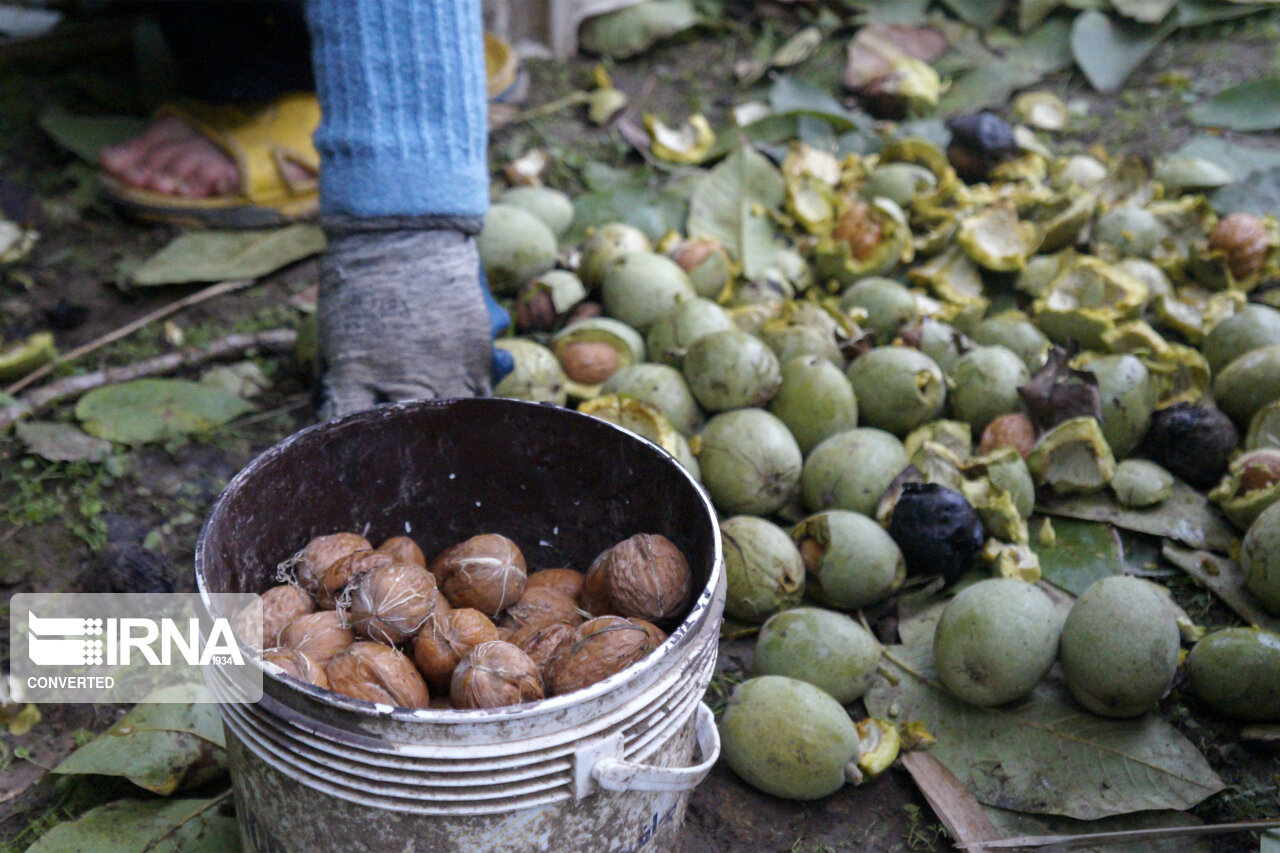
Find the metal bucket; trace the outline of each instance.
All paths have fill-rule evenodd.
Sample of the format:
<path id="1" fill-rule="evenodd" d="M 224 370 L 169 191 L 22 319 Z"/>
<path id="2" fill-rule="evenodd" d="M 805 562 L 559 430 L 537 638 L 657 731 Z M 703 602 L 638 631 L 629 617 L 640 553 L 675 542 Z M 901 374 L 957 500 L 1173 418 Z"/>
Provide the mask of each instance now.
<path id="1" fill-rule="evenodd" d="M 531 567 L 584 566 L 603 548 L 637 532 L 663 533 L 688 556 L 699 593 L 687 618 L 658 650 L 625 671 L 582 691 L 516 707 L 474 711 L 391 709 L 268 676 L 260 703 L 221 704 L 241 840 L 247 851 L 639 851 L 674 849 L 689 791 L 711 770 L 720 746 L 710 711 L 700 700 L 713 674 L 725 584 L 715 513 L 703 491 L 671 456 L 622 428 L 561 408 L 504 399 L 398 403 L 306 429 L 266 451 L 235 478 L 218 501 L 199 538 L 195 562 L 200 593 L 260 592 L 271 585 L 276 564 L 318 534 L 367 528 L 371 540 L 408 533 L 430 554 L 480 532 L 501 532 L 519 543 Z M 210 687 L 231 689 L 212 671 Z"/>

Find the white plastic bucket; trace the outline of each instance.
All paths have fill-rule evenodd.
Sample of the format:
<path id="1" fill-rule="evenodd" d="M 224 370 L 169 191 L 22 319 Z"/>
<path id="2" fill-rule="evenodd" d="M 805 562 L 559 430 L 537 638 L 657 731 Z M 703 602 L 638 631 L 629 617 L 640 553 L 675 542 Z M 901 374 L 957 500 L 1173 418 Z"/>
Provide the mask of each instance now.
<path id="1" fill-rule="evenodd" d="M 673 849 L 690 790 L 706 776 L 719 753 L 712 713 L 700 702 L 714 670 L 725 583 L 714 509 L 697 484 L 667 453 L 626 431 L 569 410 L 503 399 L 390 405 L 305 430 L 264 453 L 234 479 L 215 506 L 197 545 L 196 570 L 201 593 L 259 591 L 269 586 L 275 563 L 317 534 L 370 527 L 370 539 L 410 532 L 428 553 L 480 532 L 503 532 L 519 542 L 531 567 L 586 564 L 601 549 L 636 532 L 664 533 L 688 555 L 699 592 L 689 614 L 660 648 L 629 669 L 582 691 L 523 706 L 476 711 L 393 710 L 267 676 L 259 704 L 221 704 L 242 844 L 247 851 L 643 851 Z M 212 672 L 214 695 L 235 689 Z"/>

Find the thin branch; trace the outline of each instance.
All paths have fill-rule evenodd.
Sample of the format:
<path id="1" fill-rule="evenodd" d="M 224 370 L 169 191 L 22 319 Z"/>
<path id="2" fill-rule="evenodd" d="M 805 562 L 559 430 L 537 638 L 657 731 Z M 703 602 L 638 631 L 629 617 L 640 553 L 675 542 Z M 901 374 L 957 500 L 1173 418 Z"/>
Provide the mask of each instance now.
<path id="1" fill-rule="evenodd" d="M 76 398 L 96 388 L 141 378 L 166 374 L 177 370 L 239 355 L 250 349 L 263 349 L 275 351 L 287 351 L 293 349 L 298 334 L 293 329 L 275 329 L 251 334 L 234 334 L 218 340 L 202 348 L 190 348 L 156 357 L 132 364 L 108 368 L 91 373 L 69 377 L 31 391 L 22 397 L 17 404 L 0 409 L 0 434 L 21 419 L 35 414 L 56 403 Z"/>
<path id="2" fill-rule="evenodd" d="M 6 394 L 14 395 L 53 372 L 60 365 L 70 363 L 83 356 L 130 335 L 154 322 L 212 298 L 246 288 L 255 283 L 254 279 L 225 281 L 210 286 L 149 313 L 72 350 L 29 374 L 3 390 Z"/>

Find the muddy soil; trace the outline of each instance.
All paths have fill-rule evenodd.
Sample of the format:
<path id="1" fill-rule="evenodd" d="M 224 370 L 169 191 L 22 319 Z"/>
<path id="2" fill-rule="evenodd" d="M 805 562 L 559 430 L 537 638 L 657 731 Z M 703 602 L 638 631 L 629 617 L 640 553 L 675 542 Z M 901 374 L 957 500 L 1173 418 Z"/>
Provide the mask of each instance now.
<path id="1" fill-rule="evenodd" d="M 37 108 L 51 104 L 98 112 L 144 111 L 164 91 L 145 63 L 136 64 L 118 27 L 102 29 L 113 34 L 98 52 L 29 51 L 11 62 L 0 52 L 0 208 L 8 218 L 34 220 L 43 234 L 31 258 L 2 272 L 0 320 L 8 337 L 55 325 L 64 352 L 196 289 L 130 290 L 121 286 L 123 271 L 171 239 L 174 229 L 128 222 L 93 197 L 92 170 L 55 146 L 34 124 Z M 79 589 L 100 572 L 116 544 L 144 544 L 166 558 L 174 587 L 189 590 L 194 539 L 210 505 L 230 477 L 267 446 L 313 421 L 310 379 L 291 358 L 257 358 L 274 384 L 258 401 L 259 412 L 205 436 L 119 452 L 105 465 L 51 463 L 27 456 L 12 435 L 0 440 L 0 594 Z M 754 791 L 721 765 L 692 797 L 684 846 L 686 853 L 733 851 L 894 851 L 947 849 L 945 834 L 904 772 L 893 770 L 874 782 L 813 803 L 785 802 Z M 1094 94 L 1077 72 L 1057 74 L 1039 87 L 1088 104 L 1088 115 L 1054 143 L 1062 151 L 1102 144 L 1113 153 L 1159 154 L 1179 145 L 1192 132 L 1184 117 L 1188 100 L 1275 68 L 1277 24 L 1266 17 L 1188 34 L 1160 47 L 1120 95 Z M 784 6 L 677 39 L 629 62 L 608 63 L 616 85 L 633 96 L 630 116 L 652 112 L 672 120 L 701 110 L 719 127 L 731 105 L 753 96 L 737 89 L 731 70 L 734 60 L 754 54 L 762 38 L 778 43 L 798 26 Z M 0 756 L 0 849 L 22 849 L 53 822 L 70 818 L 94 801 L 45 778 L 43 771 L 120 716 L 118 707 L 45 707 L 43 721 L 27 736 L 5 736 Z M 573 193 L 583 187 L 578 171 L 584 163 L 634 164 L 635 155 L 612 128 L 595 128 L 576 108 L 495 131 L 490 151 L 495 171 L 530 147 L 547 147 L 557 159 L 548 182 Z M 1165 712 L 1195 740 L 1232 789 L 1195 810 L 1205 820 L 1241 819 L 1279 813 L 1275 759 L 1240 746 L 1230 727 L 1205 722 L 1185 708 L 1171 707 Z M 317 263 L 309 260 L 268 277 L 248 291 L 205 303 L 174 318 L 187 343 L 207 341 L 231 332 L 295 326 L 302 315 L 290 300 L 316 283 Z M 594 60 L 530 63 L 529 105 L 541 104 L 587 85 Z M 173 348 L 158 324 L 79 362 L 76 371 L 129 363 Z M 794 74 L 831 89 L 842 65 L 843 45 L 833 40 Z M 726 642 L 718 692 L 742 677 L 750 642 Z M 1225 620 L 1226 613 L 1191 586 L 1177 592 L 1189 610 Z M 1257 840 L 1241 835 L 1214 842 L 1220 851 L 1257 850 Z M 50 415 L 57 420 L 71 417 L 65 406 Z M 7 662 L 7 629 L 0 644 Z"/>

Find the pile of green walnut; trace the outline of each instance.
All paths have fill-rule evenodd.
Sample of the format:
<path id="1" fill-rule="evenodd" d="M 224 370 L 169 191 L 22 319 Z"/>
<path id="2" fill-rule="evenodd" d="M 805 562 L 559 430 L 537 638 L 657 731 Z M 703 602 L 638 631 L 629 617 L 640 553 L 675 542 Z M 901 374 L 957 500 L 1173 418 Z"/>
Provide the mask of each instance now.
<path id="1" fill-rule="evenodd" d="M 910 576 L 941 575 L 948 584 L 978 567 L 993 577 L 954 596 L 936 633 L 935 652 L 945 686 L 965 702 L 995 706 L 1027 695 L 1057 660 L 1075 699 L 1092 713 L 1127 717 L 1151 710 L 1173 683 L 1181 645 L 1175 607 L 1162 587 L 1130 577 L 1108 578 L 1083 593 L 1064 621 L 1041 590 L 1037 544 L 1051 545 L 1053 529 L 1046 521 L 1034 541 L 1027 523 L 1038 503 L 1095 494 L 1122 509 L 1158 507 L 1186 485 L 1203 492 L 1244 535 L 1239 555 L 1249 595 L 1266 611 L 1280 616 L 1280 310 L 1280 226 L 1273 217 L 1215 213 L 1201 192 L 1222 184 L 1222 169 L 1201 160 L 1054 156 L 1030 133 L 985 114 L 956 121 L 948 150 L 917 138 L 887 140 L 876 154 L 836 156 L 796 142 L 776 168 L 753 150 L 736 153 L 786 188 L 776 209 L 748 211 L 775 229 L 767 268 L 750 277 L 727 247 L 703 234 L 668 234 L 657 242 L 619 222 L 594 229 L 579 247 L 558 244 L 575 215 L 570 198 L 544 187 L 518 187 L 499 194 L 480 237 L 482 260 L 496 293 L 511 300 L 519 335 L 499 341 L 517 365 L 496 394 L 567 405 L 627 427 L 665 448 L 702 482 L 720 512 L 728 581 L 727 616 L 762 626 L 755 664 L 762 677 L 742 686 L 724 717 L 725 750 L 732 766 L 751 783 L 788 797 L 822 796 L 839 786 L 863 757 L 906 734 L 857 731 L 840 705 L 861 696 L 875 672 L 880 648 L 866 628 L 836 612 L 873 608 L 893 596 Z M 1242 627 L 1200 638 L 1187 663 L 1190 688 L 1211 710 L 1242 719 L 1280 720 L 1280 636 Z M 816 744 L 843 743 L 848 750 L 767 749 L 767 716 L 813 718 Z M 795 774 L 754 772 L 782 764 Z M 795 609 L 806 599 L 827 609 Z"/>
<path id="2" fill-rule="evenodd" d="M 469 709 L 515 705 L 590 687 L 641 660 L 666 640 L 668 630 L 684 617 L 692 594 L 692 572 L 679 548 L 660 534 L 637 534 L 601 552 L 585 571 L 559 567 L 530 572 L 517 543 L 500 534 L 481 534 L 449 547 L 429 561 L 409 536 L 392 537 L 376 548 L 359 533 L 335 533 L 314 538 L 279 570 L 283 584 L 264 591 L 261 632 L 268 672 L 365 701 L 404 708 Z"/>

